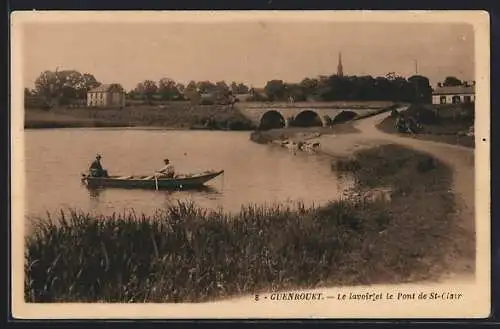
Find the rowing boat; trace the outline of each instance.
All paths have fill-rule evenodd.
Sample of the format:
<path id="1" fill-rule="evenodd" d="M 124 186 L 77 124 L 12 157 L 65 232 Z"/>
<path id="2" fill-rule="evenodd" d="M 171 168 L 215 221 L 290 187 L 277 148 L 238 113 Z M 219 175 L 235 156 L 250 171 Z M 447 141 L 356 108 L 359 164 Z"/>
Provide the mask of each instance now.
<path id="1" fill-rule="evenodd" d="M 218 171 L 206 171 L 202 173 L 186 175 L 178 175 L 173 178 L 158 177 L 156 179 L 154 175 L 144 176 L 118 176 L 98 177 L 94 177 L 82 174 L 82 182 L 90 187 L 111 187 L 132 188 L 155 189 L 175 189 L 180 188 L 185 189 L 203 186 L 207 182 L 224 173 L 223 169 Z"/>

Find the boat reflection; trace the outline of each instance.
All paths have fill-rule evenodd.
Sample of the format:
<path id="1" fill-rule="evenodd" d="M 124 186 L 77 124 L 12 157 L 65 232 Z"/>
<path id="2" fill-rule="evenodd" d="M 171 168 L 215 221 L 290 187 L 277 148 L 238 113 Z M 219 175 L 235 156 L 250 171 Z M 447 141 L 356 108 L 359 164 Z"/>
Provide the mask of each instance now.
<path id="1" fill-rule="evenodd" d="M 137 188 L 115 187 L 96 187 L 90 186 L 83 184 L 87 190 L 91 199 L 96 199 L 106 190 L 134 190 L 149 191 L 158 193 L 163 193 L 168 195 L 177 192 L 189 191 L 190 192 L 199 192 L 204 193 L 208 195 L 221 195 L 222 193 L 217 189 L 211 186 L 200 186 L 187 188 L 165 189 L 157 189 L 159 190 L 144 188 Z"/>

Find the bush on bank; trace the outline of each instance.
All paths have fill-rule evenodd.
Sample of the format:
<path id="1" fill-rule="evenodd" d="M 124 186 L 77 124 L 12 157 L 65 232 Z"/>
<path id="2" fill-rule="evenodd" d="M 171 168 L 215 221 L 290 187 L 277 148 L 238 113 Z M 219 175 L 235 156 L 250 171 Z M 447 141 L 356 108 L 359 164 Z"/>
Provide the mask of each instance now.
<path id="1" fill-rule="evenodd" d="M 355 156 L 360 166 L 348 172 L 356 177 L 359 192 L 368 186 L 390 186 L 395 193 L 389 201 L 363 198 L 361 191 L 357 196 L 332 202 L 323 207 L 287 206 L 246 206 L 237 214 L 205 210 L 188 203 L 178 203 L 152 217 L 131 214 L 96 217 L 77 212 L 63 213 L 56 219 L 39 219 L 33 235 L 27 236 L 25 263 L 25 297 L 28 302 L 82 301 L 133 302 L 197 302 L 262 291 L 341 284 L 366 284 L 402 282 L 434 277 L 446 265 L 442 256 L 449 252 L 453 232 L 450 215 L 453 209 L 453 201 L 449 190 L 450 169 L 437 161 L 428 171 L 417 170 L 419 164 L 428 156 L 393 145 L 387 145 L 371 150 L 361 151 Z"/>

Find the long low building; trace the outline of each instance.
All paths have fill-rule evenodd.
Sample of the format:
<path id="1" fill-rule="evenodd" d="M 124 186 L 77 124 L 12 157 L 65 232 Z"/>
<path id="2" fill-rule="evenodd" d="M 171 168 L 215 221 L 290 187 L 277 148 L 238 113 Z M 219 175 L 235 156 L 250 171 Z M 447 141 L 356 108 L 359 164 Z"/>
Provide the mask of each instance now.
<path id="1" fill-rule="evenodd" d="M 438 87 L 432 94 L 432 104 L 447 104 L 470 103 L 475 103 L 475 86 L 448 86 L 446 87 Z"/>

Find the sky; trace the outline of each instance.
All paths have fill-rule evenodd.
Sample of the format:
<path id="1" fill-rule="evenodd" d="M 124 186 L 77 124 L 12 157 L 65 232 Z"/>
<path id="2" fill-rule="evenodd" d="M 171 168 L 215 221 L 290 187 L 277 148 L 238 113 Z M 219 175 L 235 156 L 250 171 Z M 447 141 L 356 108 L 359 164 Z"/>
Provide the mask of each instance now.
<path id="1" fill-rule="evenodd" d="M 383 76 L 392 71 L 408 78 L 416 72 L 415 59 L 418 64 L 418 73 L 428 77 L 433 87 L 450 74 L 464 80 L 474 80 L 474 34 L 472 25 L 451 23 L 317 22 L 279 22 L 268 20 L 251 22 L 165 22 L 75 22 L 49 23 L 31 22 L 23 25 L 23 78 L 25 87 L 33 88 L 35 80 L 43 70 L 70 69 L 93 74 L 101 83 L 121 83 L 128 91 L 145 79 L 158 80 L 165 77 L 181 82 L 208 80 L 215 82 L 220 80 L 241 82 L 254 87 L 263 87 L 270 79 L 279 79 L 289 82 L 299 82 L 306 77 L 336 74 L 339 51 L 342 55 L 344 75 L 364 75 Z"/>

